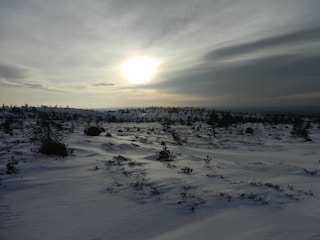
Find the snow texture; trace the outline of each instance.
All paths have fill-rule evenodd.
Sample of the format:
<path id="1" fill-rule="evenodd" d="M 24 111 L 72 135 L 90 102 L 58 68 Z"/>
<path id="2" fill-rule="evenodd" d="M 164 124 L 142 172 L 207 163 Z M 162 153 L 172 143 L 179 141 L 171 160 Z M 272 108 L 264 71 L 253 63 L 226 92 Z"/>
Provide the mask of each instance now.
<path id="1" fill-rule="evenodd" d="M 263 114 L 237 114 L 246 120 L 225 126 L 215 125 L 209 122 L 211 110 L 188 108 L 177 109 L 165 108 L 130 109 L 114 111 L 95 111 L 71 109 L 39 108 L 15 108 L 3 107 L 0 113 L 2 130 L 0 132 L 0 240 L 77 239 L 150 239 L 154 240 L 183 239 L 257 240 L 272 239 L 320 239 L 320 140 L 319 117 L 301 117 L 304 123 L 310 123 L 308 139 L 296 136 L 292 133 L 293 125 L 288 121 L 294 116 L 287 116 L 287 120 L 280 123 L 265 122 Z M 45 129 L 37 132 L 41 126 L 41 116 L 50 121 L 51 134 L 58 141 L 65 143 L 68 149 L 68 157 L 40 154 L 41 137 L 46 135 Z M 87 136 L 83 130 L 90 125 L 102 127 L 106 130 L 98 136 Z M 160 158 L 160 152 L 166 150 L 168 158 Z M 224 113 L 217 113 L 220 119 Z"/>

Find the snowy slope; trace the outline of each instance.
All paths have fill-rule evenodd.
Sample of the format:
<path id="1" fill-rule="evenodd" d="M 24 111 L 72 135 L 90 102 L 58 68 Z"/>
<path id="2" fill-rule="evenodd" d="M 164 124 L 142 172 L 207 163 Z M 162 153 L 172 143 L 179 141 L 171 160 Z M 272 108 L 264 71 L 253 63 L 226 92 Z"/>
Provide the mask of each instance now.
<path id="1" fill-rule="evenodd" d="M 25 121 L 26 127 L 14 129 L 13 134 L 0 133 L 1 142 L 0 229 L 0 239 L 198 239 L 320 239 L 320 152 L 320 132 L 315 122 L 310 131 L 311 142 L 290 136 L 290 127 L 287 123 L 273 126 L 260 123 L 243 123 L 227 128 L 217 128 L 216 137 L 208 135 L 211 127 L 200 121 L 191 125 L 171 124 L 169 129 L 165 129 L 164 125 L 156 122 L 99 122 L 107 131 L 96 137 L 87 136 L 82 132 L 87 125 L 84 115 L 83 119 L 65 121 L 63 126 L 73 126 L 71 131 L 62 131 L 63 140 L 71 150 L 69 157 L 48 156 L 37 152 L 38 144 L 29 142 L 33 117 Z M 174 161 L 159 161 L 159 152 L 165 147 L 160 143 L 164 141 Z M 13 158 L 17 163 L 18 172 L 14 174 L 6 174 L 6 163 Z M 254 134 L 242 133 L 249 126 L 255 130 Z M 148 117 L 150 112 L 144 112 Z"/>

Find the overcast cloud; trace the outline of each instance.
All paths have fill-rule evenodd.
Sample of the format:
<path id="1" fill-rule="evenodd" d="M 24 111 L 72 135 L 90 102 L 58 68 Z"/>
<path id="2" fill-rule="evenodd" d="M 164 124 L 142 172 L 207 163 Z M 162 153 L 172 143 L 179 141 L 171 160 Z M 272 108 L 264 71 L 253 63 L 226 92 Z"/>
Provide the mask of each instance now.
<path id="1" fill-rule="evenodd" d="M 161 0 L 77 0 L 0 0 L 0 103 L 42 105 L 40 104 L 65 105 L 77 107 L 97 107 L 146 106 L 151 105 L 184 106 L 188 105 L 221 107 L 228 106 L 293 106 L 316 105 L 320 100 L 320 0 L 271 0 L 267 1 L 257 0 Z M 155 78 L 146 85 L 132 86 L 121 76 L 119 65 L 133 54 L 147 55 L 159 59 L 161 63 L 159 71 Z M 18 92 L 24 94 L 12 94 Z"/>

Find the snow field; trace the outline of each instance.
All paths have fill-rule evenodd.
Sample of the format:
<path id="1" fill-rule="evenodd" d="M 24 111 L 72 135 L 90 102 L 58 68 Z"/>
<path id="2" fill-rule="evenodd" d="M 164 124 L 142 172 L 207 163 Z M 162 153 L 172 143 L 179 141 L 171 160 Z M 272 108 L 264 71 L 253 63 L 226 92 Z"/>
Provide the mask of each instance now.
<path id="1" fill-rule="evenodd" d="M 315 123 L 310 133 L 311 143 L 291 136 L 289 124 L 280 124 L 273 126 L 256 123 L 247 123 L 227 128 L 216 128 L 216 138 L 209 135 L 210 126 L 202 122 L 197 122 L 190 126 L 170 123 L 170 128 L 165 129 L 163 124 L 134 122 L 114 123 L 100 122 L 107 131 L 96 137 L 86 136 L 83 131 L 87 123 L 81 120 L 73 123 L 74 127 L 73 132 L 63 131 L 63 140 L 72 151 L 66 158 L 41 154 L 37 152 L 38 144 L 28 142 L 31 129 L 15 130 L 13 135 L 1 134 L 1 167 L 12 158 L 17 161 L 18 173 L 9 175 L 2 169 L 0 192 L 0 239 L 197 239 L 320 239 L 319 225 L 320 221 L 319 199 L 320 193 L 320 160 L 319 147 L 320 133 Z M 173 157 L 173 161 L 159 161 L 159 152 L 164 149 L 163 141 Z M 242 131 L 248 127 L 254 128 L 254 134 L 247 134 Z M 107 132 L 113 136 L 107 137 Z M 69 122 L 64 123 L 71 126 Z"/>

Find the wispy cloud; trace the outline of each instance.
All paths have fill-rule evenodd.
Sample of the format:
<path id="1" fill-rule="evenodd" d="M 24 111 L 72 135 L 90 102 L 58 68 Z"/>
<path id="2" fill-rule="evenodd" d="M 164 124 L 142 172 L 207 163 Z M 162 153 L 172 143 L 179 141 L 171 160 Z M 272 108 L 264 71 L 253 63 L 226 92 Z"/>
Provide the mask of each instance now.
<path id="1" fill-rule="evenodd" d="M 205 60 L 219 60 L 223 59 L 230 58 L 243 54 L 249 54 L 261 50 L 273 48 L 278 47 L 294 47 L 298 45 L 306 45 L 314 43 L 319 43 L 320 35 L 320 28 L 316 28 L 312 29 L 304 30 L 299 31 L 278 36 L 275 36 L 251 42 L 233 45 L 216 49 L 210 52 L 205 56 Z"/>
<path id="2" fill-rule="evenodd" d="M 106 83 L 100 82 L 102 83 L 97 83 L 92 85 L 92 86 L 99 87 L 109 86 L 113 86 L 116 84 L 110 83 Z"/>
<path id="3" fill-rule="evenodd" d="M 6 79 L 12 81 L 17 81 L 21 79 L 26 78 L 30 75 L 30 70 L 27 69 L 23 67 L 17 65 L 0 63 L 0 79 Z"/>
<path id="4" fill-rule="evenodd" d="M 25 88 L 34 89 L 51 92 L 67 92 L 66 90 L 60 89 L 55 87 L 49 86 L 39 83 L 24 81 L 26 80 L 20 81 L 14 81 L 0 80 L 0 86 L 11 88 Z"/>

